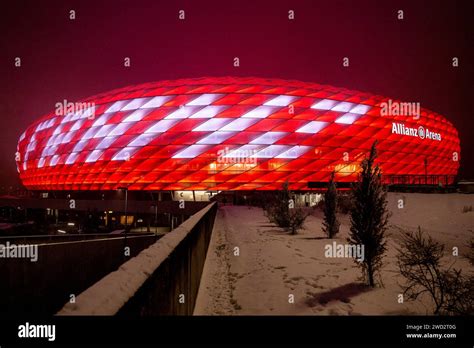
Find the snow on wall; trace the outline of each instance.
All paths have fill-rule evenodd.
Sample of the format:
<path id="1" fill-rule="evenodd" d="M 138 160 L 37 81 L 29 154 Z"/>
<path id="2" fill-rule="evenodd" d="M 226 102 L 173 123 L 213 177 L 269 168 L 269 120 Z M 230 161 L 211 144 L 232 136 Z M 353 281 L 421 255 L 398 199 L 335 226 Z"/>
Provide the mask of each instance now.
<path id="1" fill-rule="evenodd" d="M 174 230 L 167 234 L 152 245 L 119 267 L 119 269 L 109 274 L 80 294 L 76 299 L 76 303 L 67 303 L 56 315 L 115 315 L 134 295 L 143 285 L 146 281 L 170 255 L 173 251 L 184 239 L 191 231 L 192 229 L 211 208 L 216 203 L 212 203 L 193 215 Z"/>

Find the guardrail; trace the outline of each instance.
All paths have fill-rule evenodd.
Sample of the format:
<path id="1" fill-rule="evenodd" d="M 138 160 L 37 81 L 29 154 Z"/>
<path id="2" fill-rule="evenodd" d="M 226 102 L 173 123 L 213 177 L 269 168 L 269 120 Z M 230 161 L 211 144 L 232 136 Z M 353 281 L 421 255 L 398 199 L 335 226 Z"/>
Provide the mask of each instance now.
<path id="1" fill-rule="evenodd" d="M 61 315 L 115 315 L 131 317 L 161 315 L 192 315 L 217 209 L 217 205 L 213 202 L 192 216 L 178 227 L 136 256 L 125 263 L 116 271 L 109 274 L 86 290 L 77 297 L 75 303 L 68 303 L 56 314 Z"/>

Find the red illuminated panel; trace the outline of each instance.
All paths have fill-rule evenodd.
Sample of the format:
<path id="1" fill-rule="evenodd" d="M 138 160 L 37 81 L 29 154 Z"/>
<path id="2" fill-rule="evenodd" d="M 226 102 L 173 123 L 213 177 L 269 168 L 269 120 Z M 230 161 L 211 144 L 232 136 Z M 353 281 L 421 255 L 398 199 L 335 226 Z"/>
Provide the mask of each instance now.
<path id="1" fill-rule="evenodd" d="M 287 180 L 293 190 L 305 190 L 312 181 L 327 181 L 331 172 L 336 171 L 337 180 L 350 182 L 356 179 L 360 164 L 374 140 L 378 140 L 378 162 L 385 177 L 397 175 L 456 175 L 459 167 L 460 147 L 457 130 L 444 117 L 426 109 L 420 109 L 419 115 L 382 112 L 387 104 L 400 103 L 386 98 L 334 87 L 294 81 L 228 77 L 174 80 L 130 86 L 89 98 L 76 104 L 68 113 L 46 115 L 26 129 L 18 143 L 17 167 L 24 185 L 34 190 L 105 190 L 124 186 L 139 190 L 234 190 L 253 189 L 268 190 L 280 187 Z"/>

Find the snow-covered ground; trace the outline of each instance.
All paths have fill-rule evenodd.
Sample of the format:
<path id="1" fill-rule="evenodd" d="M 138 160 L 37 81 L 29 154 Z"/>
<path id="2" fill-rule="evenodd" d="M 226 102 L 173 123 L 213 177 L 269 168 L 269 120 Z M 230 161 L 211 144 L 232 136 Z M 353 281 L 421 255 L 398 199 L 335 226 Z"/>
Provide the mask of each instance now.
<path id="1" fill-rule="evenodd" d="M 195 315 L 336 315 L 429 314 L 431 306 L 426 297 L 420 301 L 399 303 L 398 296 L 401 292 L 399 284 L 403 279 L 398 273 L 396 258 L 401 232 L 416 229 L 419 224 L 428 235 L 445 244 L 446 261 L 467 272 L 472 272 L 473 268 L 463 256 L 455 257 L 451 255 L 452 247 L 459 247 L 461 256 L 467 251 L 466 243 L 474 234 L 474 212 L 462 213 L 464 206 L 474 206 L 474 196 L 458 194 L 411 194 L 388 193 L 388 206 L 392 214 L 387 235 L 388 244 L 382 275 L 383 286 L 371 290 L 360 283 L 360 270 L 351 258 L 325 258 L 325 246 L 334 242 L 326 238 L 321 230 L 322 214 L 318 209 L 306 220 L 305 228 L 296 235 L 291 235 L 270 224 L 260 208 L 241 206 L 224 206 L 219 208 L 204 270 L 195 310 Z M 340 214 L 341 227 L 340 232 L 334 240 L 338 243 L 346 243 L 349 229 L 349 216 Z M 404 208 L 399 208 L 402 199 Z"/>

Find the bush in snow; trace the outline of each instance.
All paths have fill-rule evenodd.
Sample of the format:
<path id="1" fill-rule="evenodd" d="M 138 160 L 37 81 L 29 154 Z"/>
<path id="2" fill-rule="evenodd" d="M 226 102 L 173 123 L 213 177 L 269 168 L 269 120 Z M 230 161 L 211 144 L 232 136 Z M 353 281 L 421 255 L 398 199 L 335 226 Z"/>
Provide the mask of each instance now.
<path id="1" fill-rule="evenodd" d="M 302 228 L 307 215 L 301 208 L 295 207 L 295 203 L 292 198 L 292 194 L 288 187 L 288 181 L 283 184 L 282 190 L 276 192 L 273 198 L 271 198 L 265 207 L 265 214 L 271 222 L 289 231 L 293 234 L 296 234 L 298 230 Z"/>
<path id="2" fill-rule="evenodd" d="M 474 306 L 474 281 L 473 277 L 465 277 L 461 271 L 450 267 L 444 271 L 441 266 L 441 259 L 443 255 L 444 249 L 443 245 L 435 241 L 430 237 L 425 238 L 420 227 L 417 233 L 407 233 L 404 237 L 398 255 L 398 264 L 401 275 L 405 278 L 405 282 L 402 286 L 405 296 L 410 300 L 415 300 L 423 294 L 428 294 L 433 302 L 433 314 L 473 314 Z"/>

